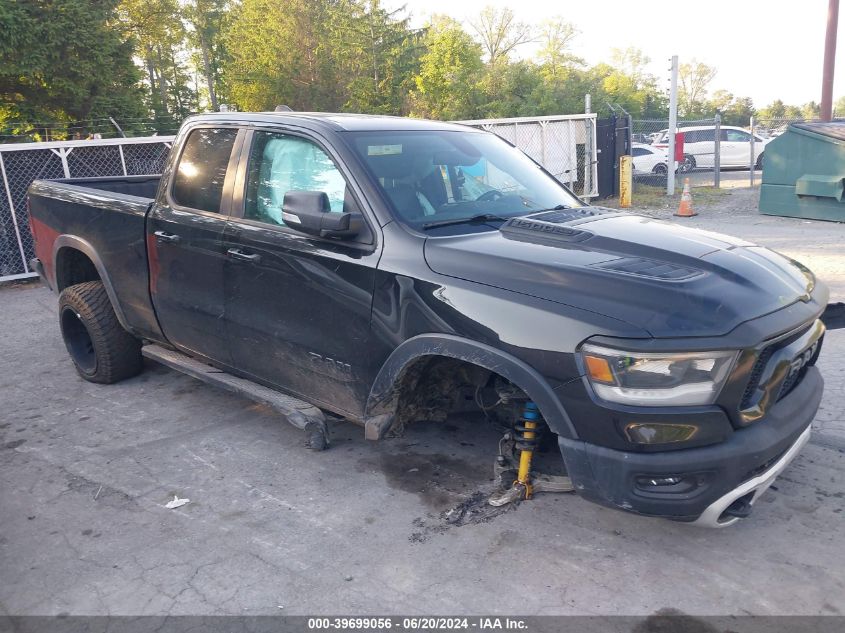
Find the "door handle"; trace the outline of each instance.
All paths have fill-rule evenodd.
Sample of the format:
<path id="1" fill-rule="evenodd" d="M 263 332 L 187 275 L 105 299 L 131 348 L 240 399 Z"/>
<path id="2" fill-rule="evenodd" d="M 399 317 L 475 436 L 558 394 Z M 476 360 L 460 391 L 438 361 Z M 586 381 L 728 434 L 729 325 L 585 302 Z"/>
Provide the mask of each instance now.
<path id="1" fill-rule="evenodd" d="M 161 242 L 178 243 L 181 239 L 179 235 L 168 233 L 164 231 L 155 231 L 154 234 L 157 240 Z"/>
<path id="2" fill-rule="evenodd" d="M 251 254 L 245 253 L 238 249 L 233 248 L 228 250 L 227 253 L 231 258 L 236 260 L 256 263 L 260 261 L 261 257 L 259 254 Z"/>

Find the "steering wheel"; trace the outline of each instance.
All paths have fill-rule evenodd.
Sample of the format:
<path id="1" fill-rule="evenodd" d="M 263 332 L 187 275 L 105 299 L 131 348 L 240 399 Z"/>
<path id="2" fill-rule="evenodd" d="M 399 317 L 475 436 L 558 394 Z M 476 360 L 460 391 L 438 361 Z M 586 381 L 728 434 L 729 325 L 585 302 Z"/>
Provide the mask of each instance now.
<path id="1" fill-rule="evenodd" d="M 484 193 L 475 200 L 478 201 L 495 201 L 505 196 L 501 191 L 496 189 L 492 189 Z"/>

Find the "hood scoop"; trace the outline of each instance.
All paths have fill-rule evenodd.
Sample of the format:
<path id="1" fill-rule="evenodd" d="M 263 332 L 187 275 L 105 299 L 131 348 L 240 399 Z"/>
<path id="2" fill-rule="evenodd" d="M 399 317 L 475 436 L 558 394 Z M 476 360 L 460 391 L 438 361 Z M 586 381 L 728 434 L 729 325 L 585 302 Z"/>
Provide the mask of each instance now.
<path id="1" fill-rule="evenodd" d="M 536 242 L 540 241 L 548 244 L 581 242 L 593 236 L 592 232 L 577 228 L 578 224 L 605 216 L 623 214 L 612 210 L 600 207 L 583 207 L 551 210 L 528 215 L 512 218 L 502 225 L 499 230 L 505 237 L 516 240 Z"/>
<path id="2" fill-rule="evenodd" d="M 705 275 L 704 271 L 694 268 L 657 260 L 640 257 L 623 257 L 590 265 L 593 267 L 617 273 L 665 281 L 684 281 Z"/>

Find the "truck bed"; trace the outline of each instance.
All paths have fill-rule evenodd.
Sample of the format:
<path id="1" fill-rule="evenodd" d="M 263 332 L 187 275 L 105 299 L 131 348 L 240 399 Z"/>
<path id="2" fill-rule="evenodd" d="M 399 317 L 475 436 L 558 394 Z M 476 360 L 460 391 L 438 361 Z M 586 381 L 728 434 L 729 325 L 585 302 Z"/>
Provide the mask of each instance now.
<path id="1" fill-rule="evenodd" d="M 142 198 L 150 202 L 156 197 L 161 175 L 156 174 L 152 175 L 132 176 L 114 176 L 59 179 L 44 182 L 63 184 L 124 195 L 135 198 Z"/>
<path id="2" fill-rule="evenodd" d="M 160 179 L 160 175 L 66 179 L 49 181 L 35 180 L 29 188 L 30 219 L 37 257 L 45 279 L 52 288 L 60 290 L 76 281 L 56 275 L 56 270 L 69 270 L 64 266 L 56 266 L 57 262 L 75 250 L 83 253 L 91 260 L 105 285 L 120 320 L 126 329 L 140 336 L 160 336 L 149 293 L 149 278 L 145 231 L 146 215 L 153 202 Z"/>

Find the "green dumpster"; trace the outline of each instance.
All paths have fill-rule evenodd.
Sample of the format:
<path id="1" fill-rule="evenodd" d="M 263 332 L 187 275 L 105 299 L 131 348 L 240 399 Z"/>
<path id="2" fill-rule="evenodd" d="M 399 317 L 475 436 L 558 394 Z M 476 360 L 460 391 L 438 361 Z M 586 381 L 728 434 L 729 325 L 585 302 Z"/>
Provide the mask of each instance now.
<path id="1" fill-rule="evenodd" d="M 764 214 L 845 222 L 845 121 L 790 124 L 786 132 L 766 145 L 759 209 Z"/>

